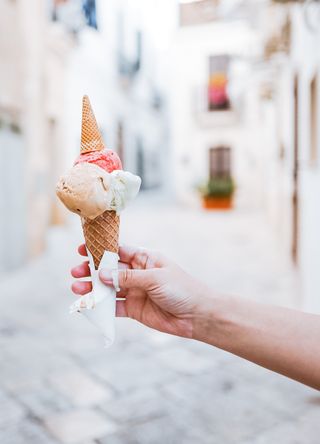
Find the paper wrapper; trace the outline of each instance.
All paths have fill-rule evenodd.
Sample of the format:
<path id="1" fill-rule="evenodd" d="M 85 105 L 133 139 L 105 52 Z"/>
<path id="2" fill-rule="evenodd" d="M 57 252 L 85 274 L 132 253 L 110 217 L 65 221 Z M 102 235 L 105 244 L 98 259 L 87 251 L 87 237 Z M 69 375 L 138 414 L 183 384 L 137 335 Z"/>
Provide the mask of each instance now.
<path id="1" fill-rule="evenodd" d="M 92 283 L 93 288 L 92 292 L 78 299 L 70 308 L 70 313 L 80 312 L 93 324 L 94 324 L 103 335 L 105 340 L 105 346 L 110 347 L 114 341 L 115 335 L 116 293 L 116 289 L 105 285 L 99 280 L 99 272 L 103 267 L 113 271 L 115 276 L 117 274 L 119 257 L 116 253 L 107 251 L 105 251 L 100 263 L 98 270 L 95 269 L 93 258 L 88 250 L 89 265 L 91 273 Z"/>

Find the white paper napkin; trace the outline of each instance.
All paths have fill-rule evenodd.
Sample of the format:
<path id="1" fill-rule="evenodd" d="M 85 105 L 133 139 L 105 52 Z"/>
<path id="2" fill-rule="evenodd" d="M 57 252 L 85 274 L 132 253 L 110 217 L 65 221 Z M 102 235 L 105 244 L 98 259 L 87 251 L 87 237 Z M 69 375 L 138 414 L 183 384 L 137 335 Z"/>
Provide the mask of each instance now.
<path id="1" fill-rule="evenodd" d="M 103 335 L 105 340 L 105 346 L 110 347 L 114 341 L 115 337 L 115 327 L 116 295 L 116 291 L 114 287 L 107 286 L 102 283 L 99 278 L 99 272 L 102 268 L 106 268 L 112 271 L 118 271 L 118 265 L 119 257 L 116 253 L 105 251 L 100 263 L 98 270 L 95 270 L 93 258 L 88 250 L 89 265 L 91 273 L 92 283 L 93 288 L 92 292 L 79 298 L 70 308 L 70 313 L 80 312 L 92 323 L 94 324 Z"/>

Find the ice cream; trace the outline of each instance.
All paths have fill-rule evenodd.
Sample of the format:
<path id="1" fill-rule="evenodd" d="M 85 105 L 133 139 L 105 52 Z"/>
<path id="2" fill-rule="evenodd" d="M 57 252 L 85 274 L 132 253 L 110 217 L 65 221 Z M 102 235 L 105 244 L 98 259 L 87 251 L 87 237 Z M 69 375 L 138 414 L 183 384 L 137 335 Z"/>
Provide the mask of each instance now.
<path id="1" fill-rule="evenodd" d="M 135 197 L 139 190 L 141 182 L 140 178 L 128 172 L 123 171 L 121 161 L 117 154 L 113 151 L 105 148 L 91 105 L 86 95 L 83 100 L 82 132 L 81 133 L 81 154 L 76 160 L 72 169 L 64 176 L 59 181 L 56 188 L 56 193 L 65 206 L 71 211 L 80 215 L 81 217 L 93 220 L 107 211 L 115 211 L 118 215 L 131 200 Z"/>
<path id="2" fill-rule="evenodd" d="M 82 120 L 81 143 L 80 155 L 76 160 L 73 168 L 57 183 L 56 193 L 65 206 L 71 211 L 81 216 L 87 248 L 93 257 L 95 267 L 98 269 L 105 250 L 117 252 L 117 248 L 119 225 L 119 214 L 125 207 L 138 193 L 142 181 L 139 177 L 122 170 L 121 160 L 113 150 L 106 149 L 102 138 L 88 97 L 84 96 L 83 101 Z"/>
<path id="3" fill-rule="evenodd" d="M 61 178 L 56 187 L 56 193 L 60 199 L 69 210 L 82 216 L 90 219 L 94 219 L 104 212 L 108 207 L 107 197 L 110 192 L 110 188 L 111 176 L 99 167 L 93 164 L 82 163 L 76 166 L 70 170 L 69 174 Z"/>
<path id="4" fill-rule="evenodd" d="M 59 181 L 56 188 L 57 195 L 67 208 L 81 217 L 83 231 L 89 258 L 93 288 L 92 292 L 76 301 L 71 308 L 71 312 L 88 309 L 92 312 L 86 316 L 100 328 L 103 324 L 103 332 L 109 343 L 113 341 L 114 332 L 113 325 L 115 314 L 115 289 L 103 287 L 98 278 L 98 271 L 103 266 L 113 270 L 117 269 L 118 258 L 119 214 L 138 193 L 142 181 L 139 177 L 122 170 L 121 161 L 116 153 L 111 150 L 106 149 L 95 119 L 88 96 L 84 96 L 83 101 L 81 141 L 81 152 L 72 169 L 63 177 Z"/>
<path id="5" fill-rule="evenodd" d="M 75 165 L 83 163 L 89 163 L 97 165 L 105 170 L 110 173 L 115 170 L 122 170 L 122 166 L 121 161 L 117 154 L 111 150 L 104 149 L 100 151 L 86 152 L 81 154 L 75 161 Z"/>
<path id="6" fill-rule="evenodd" d="M 83 162 L 75 165 L 66 176 L 62 177 L 59 181 L 56 188 L 56 192 L 59 198 L 69 210 L 83 217 L 93 220 L 108 210 L 116 211 L 118 215 L 131 200 L 135 197 L 139 190 L 140 186 L 140 178 L 128 172 L 120 170 L 114 170 L 110 173 L 94 163 L 89 163 Z"/>

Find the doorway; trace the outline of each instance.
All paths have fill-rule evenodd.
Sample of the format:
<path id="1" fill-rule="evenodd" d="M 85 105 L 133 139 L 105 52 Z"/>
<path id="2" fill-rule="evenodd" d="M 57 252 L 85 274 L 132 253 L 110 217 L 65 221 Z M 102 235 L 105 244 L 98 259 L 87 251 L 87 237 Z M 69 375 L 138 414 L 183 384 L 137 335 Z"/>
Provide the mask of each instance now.
<path id="1" fill-rule="evenodd" d="M 25 183 L 25 147 L 20 130 L 12 130 L 17 126 L 9 125 L 0 130 L 0 144 L 1 148 L 0 169 L 0 212 L 2 217 L 0 219 L 0 273 L 14 270 L 23 265 L 27 256 L 27 226 L 28 222 L 27 211 L 27 193 Z"/>
<path id="2" fill-rule="evenodd" d="M 318 94 L 318 82 L 317 75 L 315 75 L 312 80 L 310 86 L 310 165 L 314 167 L 317 163 L 318 153 L 318 102 L 317 98 Z"/>
<path id="3" fill-rule="evenodd" d="M 125 167 L 124 150 L 124 130 L 122 121 L 118 121 L 117 126 L 117 139 L 116 143 L 117 149 L 117 153 L 121 161 L 123 168 Z"/>
<path id="4" fill-rule="evenodd" d="M 294 112 L 293 119 L 294 123 L 293 134 L 293 162 L 292 177 L 293 181 L 292 204 L 292 258 L 294 263 L 297 264 L 298 263 L 299 247 L 299 80 L 297 76 L 295 76 L 294 81 Z"/>
<path id="5" fill-rule="evenodd" d="M 227 146 L 217 146 L 219 147 L 210 148 L 209 153 L 209 164 L 210 172 L 209 170 L 210 179 L 215 178 L 231 178 L 231 148 Z"/>

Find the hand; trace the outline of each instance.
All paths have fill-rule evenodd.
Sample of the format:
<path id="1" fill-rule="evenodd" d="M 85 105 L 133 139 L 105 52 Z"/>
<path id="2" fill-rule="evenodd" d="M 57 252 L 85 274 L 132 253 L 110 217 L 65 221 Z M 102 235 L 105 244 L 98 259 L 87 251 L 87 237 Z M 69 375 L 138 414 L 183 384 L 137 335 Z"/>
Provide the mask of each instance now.
<path id="1" fill-rule="evenodd" d="M 117 298 L 125 298 L 125 300 L 117 300 L 116 315 L 122 317 L 129 317 L 159 331 L 189 338 L 193 337 L 193 319 L 204 296 L 208 290 L 199 282 L 186 273 L 178 266 L 157 253 L 131 247 L 121 247 L 119 251 L 120 260 L 119 265 L 119 284 L 121 291 L 117 294 Z M 72 291 L 78 295 L 84 295 L 92 290 L 92 282 L 76 281 L 72 286 Z M 90 270 L 87 261 L 79 266 L 72 269 L 71 274 L 76 278 L 90 277 Z M 113 285 L 110 270 L 102 269 L 99 274 L 102 282 L 109 286 Z M 87 255 L 85 245 L 80 245 L 79 252 L 83 257 Z"/>

